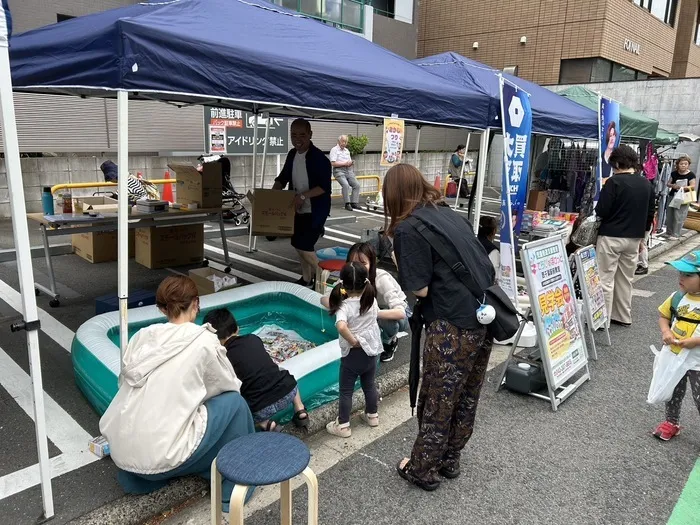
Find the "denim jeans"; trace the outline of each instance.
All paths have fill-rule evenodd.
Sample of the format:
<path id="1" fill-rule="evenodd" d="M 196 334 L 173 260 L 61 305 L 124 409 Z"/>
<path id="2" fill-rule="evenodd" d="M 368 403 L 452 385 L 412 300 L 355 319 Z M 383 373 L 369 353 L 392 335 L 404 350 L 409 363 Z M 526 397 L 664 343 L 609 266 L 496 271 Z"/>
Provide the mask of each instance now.
<path id="1" fill-rule="evenodd" d="M 382 342 L 386 344 L 390 343 L 396 336 L 400 332 L 407 332 L 409 329 L 408 320 L 407 317 L 398 321 L 396 320 L 378 319 L 378 323 L 381 331 Z"/>

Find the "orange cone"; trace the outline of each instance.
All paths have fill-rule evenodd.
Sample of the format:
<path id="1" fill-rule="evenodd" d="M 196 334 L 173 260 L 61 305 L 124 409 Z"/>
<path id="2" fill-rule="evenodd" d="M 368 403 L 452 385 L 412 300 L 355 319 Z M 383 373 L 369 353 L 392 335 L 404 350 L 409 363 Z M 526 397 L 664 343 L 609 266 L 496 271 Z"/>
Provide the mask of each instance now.
<path id="1" fill-rule="evenodd" d="M 172 184 L 168 183 L 163 185 L 162 199 L 171 203 L 174 202 L 172 187 Z M 170 174 L 167 169 L 164 173 L 164 179 L 170 179 Z"/>
<path id="2" fill-rule="evenodd" d="M 440 175 L 437 175 L 434 180 L 434 187 L 442 192 L 441 185 L 441 179 Z"/>

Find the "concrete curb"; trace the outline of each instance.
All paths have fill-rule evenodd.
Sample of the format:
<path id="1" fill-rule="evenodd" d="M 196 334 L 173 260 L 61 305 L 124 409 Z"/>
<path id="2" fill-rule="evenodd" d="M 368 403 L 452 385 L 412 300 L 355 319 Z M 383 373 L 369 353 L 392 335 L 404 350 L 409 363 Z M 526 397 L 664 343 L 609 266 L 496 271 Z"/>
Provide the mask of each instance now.
<path id="1" fill-rule="evenodd" d="M 667 252 L 686 242 L 699 234 L 700 232 L 690 230 L 679 238 L 681 239 L 670 241 L 666 241 L 664 245 L 654 248 L 649 252 L 649 259 L 655 259 Z"/>
<path id="2" fill-rule="evenodd" d="M 127 525 L 140 525 L 149 519 L 168 511 L 209 490 L 209 483 L 201 478 L 191 476 L 177 479 L 164 488 L 147 495 L 128 495 L 118 499 L 69 522 L 70 525 L 102 525 L 116 523 Z M 282 431 L 303 439 L 325 429 L 326 424 L 335 419 L 338 413 L 338 401 L 336 400 L 310 412 L 311 419 L 308 431 L 298 429 L 291 424 L 286 425 Z M 379 376 L 377 381 L 380 397 L 388 396 L 407 385 L 409 365 L 406 364 Z M 353 412 L 364 408 L 364 396 L 360 390 L 353 397 Z"/>

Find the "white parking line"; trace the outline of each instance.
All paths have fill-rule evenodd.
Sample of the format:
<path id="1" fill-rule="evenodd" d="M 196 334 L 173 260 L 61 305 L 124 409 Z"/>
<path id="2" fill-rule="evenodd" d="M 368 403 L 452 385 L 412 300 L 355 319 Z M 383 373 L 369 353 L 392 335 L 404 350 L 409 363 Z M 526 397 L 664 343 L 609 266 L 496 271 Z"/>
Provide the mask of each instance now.
<path id="1" fill-rule="evenodd" d="M 38 307 L 38 313 L 42 331 L 67 351 L 70 352 L 72 343 L 75 333 L 42 309 Z M 22 313 L 22 305 L 21 294 L 9 285 L 0 280 L 0 297 L 11 307 L 18 312 Z"/>
<path id="2" fill-rule="evenodd" d="M 263 282 L 263 279 L 248 273 L 238 270 L 232 268 L 231 274 L 240 278 L 250 283 L 256 283 Z M 205 250 L 209 251 L 223 257 L 224 253 L 223 249 L 207 244 L 204 245 Z M 217 263 L 213 261 L 210 261 L 210 264 L 215 264 L 220 266 L 222 263 Z M 232 256 L 231 251 L 228 255 Z M 300 276 L 295 277 L 298 279 Z"/>
<path id="3" fill-rule="evenodd" d="M 325 231 L 348 237 L 354 239 L 358 239 L 358 241 L 361 237 L 362 236 L 355 234 L 332 228 L 326 227 L 325 226 Z"/>
<path id="4" fill-rule="evenodd" d="M 91 436 L 64 410 L 48 395 L 44 393 L 47 434 L 49 438 L 63 454 L 51 459 L 51 472 L 53 477 L 75 470 L 100 459 L 89 452 L 87 446 Z M 7 353 L 0 348 L 0 384 L 18 404 L 25 413 L 33 420 L 32 379 Z M 36 464 L 0 477 L 0 500 L 34 486 L 40 483 L 39 466 Z"/>
<path id="5" fill-rule="evenodd" d="M 289 262 L 298 264 L 300 261 L 289 258 L 270 252 L 262 250 L 257 250 L 257 252 Z M 248 250 L 248 245 L 240 243 L 227 239 L 228 243 Z"/>

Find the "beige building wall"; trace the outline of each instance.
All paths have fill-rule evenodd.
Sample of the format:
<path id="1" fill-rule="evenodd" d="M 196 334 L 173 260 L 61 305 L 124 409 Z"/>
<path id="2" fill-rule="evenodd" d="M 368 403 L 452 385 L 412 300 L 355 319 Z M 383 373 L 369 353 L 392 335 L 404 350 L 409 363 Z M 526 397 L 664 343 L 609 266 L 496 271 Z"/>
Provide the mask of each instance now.
<path id="1" fill-rule="evenodd" d="M 676 22 L 673 28 L 629 0 L 472 0 L 466 13 L 464 3 L 457 0 L 422 0 L 420 8 L 418 55 L 422 57 L 448 51 L 453 51 L 500 69 L 509 66 L 518 66 L 520 77 L 543 84 L 557 84 L 561 60 L 598 57 L 604 58 L 650 75 L 671 76 L 679 41 L 683 41 L 689 57 L 683 61 L 686 77 L 700 73 L 700 48 L 694 45 L 695 14 L 688 14 L 697 9 L 698 0 L 680 0 L 676 13 Z M 639 46 L 639 54 L 625 48 L 626 39 Z M 685 25 L 679 24 L 681 11 L 685 13 Z M 521 44 L 521 37 L 526 37 L 527 43 Z M 478 42 L 478 49 L 473 48 L 474 42 Z"/>

